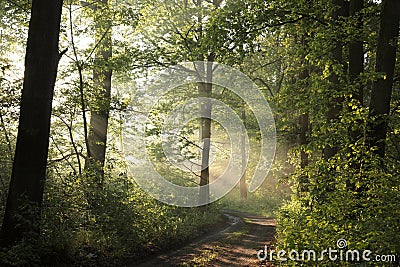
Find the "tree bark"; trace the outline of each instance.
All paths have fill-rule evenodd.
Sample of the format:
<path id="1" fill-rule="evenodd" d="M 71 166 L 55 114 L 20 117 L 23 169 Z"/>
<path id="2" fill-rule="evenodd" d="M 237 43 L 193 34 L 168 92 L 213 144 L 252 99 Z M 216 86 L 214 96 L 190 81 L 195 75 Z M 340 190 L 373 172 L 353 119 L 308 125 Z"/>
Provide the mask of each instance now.
<path id="1" fill-rule="evenodd" d="M 308 144 L 308 141 L 307 134 L 309 130 L 309 113 L 307 112 L 300 115 L 300 132 L 299 141 L 300 145 L 304 145 L 303 146 Z M 303 150 L 305 149 L 301 149 L 300 156 L 300 168 L 303 169 L 309 164 L 309 159 L 308 154 Z"/>
<path id="2" fill-rule="evenodd" d="M 243 174 L 240 180 L 240 197 L 242 201 L 246 200 L 247 198 L 247 193 L 248 191 L 246 181 L 246 144 L 245 140 L 246 132 L 243 132 L 241 138 L 241 148 L 242 168 Z M 242 115 L 241 113 L 243 125 L 246 121 L 246 114 L 245 107 L 243 104 Z"/>
<path id="3" fill-rule="evenodd" d="M 204 204 L 208 203 L 210 198 L 209 193 L 209 159 L 211 139 L 211 118 L 212 106 L 210 100 L 206 100 L 205 102 L 200 104 L 201 120 L 200 130 L 201 132 L 201 140 L 203 141 L 203 145 L 201 162 L 200 187 L 199 204 Z M 205 68 L 207 83 L 199 83 L 199 93 L 200 97 L 210 98 L 212 91 L 212 73 L 214 56 L 210 55 L 207 62 Z"/>
<path id="4" fill-rule="evenodd" d="M 329 124 L 337 120 L 342 106 L 343 98 L 335 96 L 333 99 L 327 114 L 327 123 Z M 333 0 L 334 4 L 338 6 L 331 16 L 336 21 L 341 17 L 347 16 L 348 12 L 348 6 L 344 0 Z M 338 64 L 343 65 L 343 43 L 340 41 L 336 41 L 336 45 L 333 50 L 331 54 L 333 64 Z M 332 91 L 339 91 L 340 84 L 339 75 L 331 68 L 331 74 L 329 79 L 332 87 Z M 323 152 L 323 156 L 326 161 L 337 153 L 337 146 L 334 144 L 329 144 L 324 148 Z M 332 93 L 335 94 L 335 92 Z"/>
<path id="5" fill-rule="evenodd" d="M 364 67 L 364 60 L 363 43 L 359 36 L 355 36 L 357 37 L 349 42 L 349 79 L 352 84 L 356 86 L 354 93 L 354 99 L 358 100 L 361 105 L 363 104 L 363 86 L 356 83 L 359 76 L 363 71 Z M 352 17 L 357 16 L 357 23 L 356 28 L 361 31 L 362 27 L 362 18 L 359 13 L 363 8 L 363 0 L 351 0 L 349 6 L 349 15 Z"/>
<path id="6" fill-rule="evenodd" d="M 58 49 L 62 4 L 63 0 L 33 0 L 31 10 L 25 62 L 25 69 L 20 111 L 17 141 L 9 190 L 1 233 L 2 245 L 9 246 L 23 239 L 29 239 L 40 231 L 40 214 L 43 197 L 49 141 L 50 123 L 53 93 L 60 56 Z"/>
<path id="7" fill-rule="evenodd" d="M 202 117 L 200 120 L 200 125 L 201 139 L 203 142 L 203 146 L 201 160 L 201 165 L 199 199 L 199 204 L 201 205 L 208 204 L 210 199 L 209 184 L 209 162 L 211 139 L 211 119 L 212 105 L 210 100 L 207 100 L 200 105 L 200 112 Z M 198 89 L 200 97 L 210 98 L 212 93 L 212 86 L 213 64 L 215 57 L 215 51 L 209 51 L 208 54 L 202 54 L 198 56 L 199 61 L 207 60 L 203 70 L 199 71 L 206 74 L 206 83 L 198 82 Z M 199 12 L 198 20 L 199 26 L 198 31 L 199 39 L 203 37 L 203 18 Z M 198 8 L 202 6 L 203 0 L 196 0 L 195 4 Z M 213 6 L 217 9 L 221 1 L 213 0 Z"/>
<path id="8" fill-rule="evenodd" d="M 303 146 L 300 151 L 300 167 L 303 171 L 309 163 L 309 155 L 305 150 L 304 146 L 308 144 L 309 142 L 307 135 L 309 131 L 309 113 L 307 109 L 300 115 L 299 120 L 300 127 L 299 140 L 299 146 Z M 299 80 L 301 83 L 303 91 L 306 91 L 309 86 L 308 80 L 310 73 L 309 67 L 305 59 L 303 65 L 303 69 L 299 76 Z M 309 181 L 307 175 L 301 175 L 299 178 L 299 184 L 298 193 L 302 192 L 306 192 L 308 189 L 308 185 Z M 303 51 L 306 50 L 308 46 L 308 42 L 305 35 L 303 35 L 301 41 Z"/>
<path id="9" fill-rule="evenodd" d="M 304 112 L 300 115 L 300 128 L 299 143 L 303 146 L 308 144 L 309 142 L 308 137 L 307 139 L 307 134 L 309 130 L 309 112 L 308 111 Z M 302 84 L 303 87 L 306 91 L 309 86 L 308 77 L 309 79 L 310 73 L 309 68 L 307 63 L 305 59 L 303 63 L 304 64 L 303 69 L 300 74 L 299 79 Z M 303 150 L 305 149 L 301 149 L 300 156 L 300 165 L 301 169 L 303 169 L 307 166 L 308 166 L 309 159 L 308 154 Z M 305 35 L 303 35 L 301 40 L 302 50 L 306 50 L 308 46 L 309 45 Z"/>
<path id="10" fill-rule="evenodd" d="M 363 106 L 364 98 L 364 87 L 361 82 L 360 77 L 364 70 L 364 61 L 363 42 L 359 31 L 362 31 L 363 24 L 362 17 L 360 13 L 363 8 L 363 0 L 351 0 L 349 6 L 349 11 L 350 19 L 356 19 L 356 30 L 358 31 L 350 42 L 348 46 L 349 50 L 349 81 L 350 85 L 354 88 L 350 99 L 356 101 L 358 106 L 361 107 Z M 351 142 L 354 144 L 363 137 L 363 120 L 357 120 L 354 122 L 355 126 L 354 128 L 352 124 L 349 128 L 349 134 Z M 360 170 L 361 164 L 361 160 L 356 160 L 356 162 L 352 164 L 353 169 Z M 348 180 L 349 188 L 355 188 L 354 183 Z M 354 155 L 352 154 L 354 158 L 359 157 L 359 155 Z M 350 112 L 353 107 L 349 107 Z"/>
<path id="11" fill-rule="evenodd" d="M 111 24 L 108 11 L 99 12 L 108 8 L 108 0 L 101 0 L 93 9 L 95 13 L 96 33 L 96 38 L 97 50 L 95 54 L 95 63 L 93 71 L 94 93 L 94 99 L 92 99 L 90 125 L 88 139 L 88 144 L 89 150 L 87 154 L 87 159 L 85 165 L 85 171 L 94 177 L 98 185 L 102 185 L 104 177 L 104 168 L 106 153 L 106 149 L 108 126 L 111 97 L 111 87 L 112 69 L 109 62 L 112 55 Z"/>
<path id="12" fill-rule="evenodd" d="M 369 147 L 377 147 L 375 153 L 383 158 L 385 155 L 385 148 L 388 123 L 387 119 L 390 110 L 390 106 L 396 57 L 396 53 L 399 31 L 400 1 L 396 0 L 383 0 L 381 4 L 381 13 L 380 28 L 377 47 L 375 71 L 379 73 L 384 73 L 384 76 L 377 79 L 373 84 L 373 88 L 372 88 L 369 117 L 367 128 L 367 136 L 366 141 Z"/>

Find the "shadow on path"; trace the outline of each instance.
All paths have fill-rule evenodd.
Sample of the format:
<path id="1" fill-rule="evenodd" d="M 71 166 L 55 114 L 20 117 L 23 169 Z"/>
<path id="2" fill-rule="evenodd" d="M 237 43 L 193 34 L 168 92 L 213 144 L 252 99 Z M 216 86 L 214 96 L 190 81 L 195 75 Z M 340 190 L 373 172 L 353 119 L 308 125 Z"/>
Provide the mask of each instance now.
<path id="1" fill-rule="evenodd" d="M 269 245 L 273 242 L 275 233 L 275 223 L 273 219 L 269 219 L 262 216 L 254 215 L 238 212 L 224 210 L 223 214 L 229 218 L 229 225 L 224 229 L 217 232 L 211 233 L 177 250 L 167 253 L 145 261 L 139 264 L 138 263 L 127 266 L 144 267 L 173 267 L 180 266 L 184 267 L 205 266 L 227 266 L 231 267 L 258 266 L 265 266 L 257 258 L 257 251 L 264 248 L 265 245 Z"/>

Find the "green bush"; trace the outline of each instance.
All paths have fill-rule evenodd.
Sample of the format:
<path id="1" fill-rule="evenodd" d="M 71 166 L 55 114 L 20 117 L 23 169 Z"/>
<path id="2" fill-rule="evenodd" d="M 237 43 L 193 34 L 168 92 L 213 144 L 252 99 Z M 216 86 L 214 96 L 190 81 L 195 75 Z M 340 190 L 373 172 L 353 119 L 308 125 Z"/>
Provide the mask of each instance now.
<path id="1" fill-rule="evenodd" d="M 376 255 L 400 255 L 400 211 L 398 207 L 400 200 L 400 193 L 398 184 L 400 173 L 395 163 L 389 160 L 383 161 L 369 151 L 364 150 L 362 172 L 353 168 L 354 164 L 351 159 L 346 159 L 344 154 L 340 153 L 328 161 L 320 160 L 303 172 L 294 175 L 292 179 L 299 184 L 300 176 L 306 176 L 307 184 L 301 187 L 307 190 L 298 193 L 279 210 L 277 223 L 278 227 L 278 238 L 277 247 L 286 251 L 294 249 L 298 251 L 312 249 L 319 252 L 330 247 L 335 248 L 338 238 L 347 240 L 347 249 L 363 251 L 364 250 L 372 250 L 371 259 Z M 398 258 L 396 263 L 375 263 L 363 261 L 355 262 L 339 262 L 340 266 L 395 266 L 398 262 Z M 319 262 L 297 262 L 289 261 L 286 265 L 336 266 L 338 262 L 323 261 Z"/>

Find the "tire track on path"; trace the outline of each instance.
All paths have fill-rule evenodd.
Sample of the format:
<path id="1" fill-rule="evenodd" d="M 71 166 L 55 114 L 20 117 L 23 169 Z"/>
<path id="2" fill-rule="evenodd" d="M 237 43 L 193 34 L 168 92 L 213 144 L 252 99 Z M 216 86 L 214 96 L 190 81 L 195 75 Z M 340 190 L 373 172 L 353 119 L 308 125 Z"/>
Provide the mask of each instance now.
<path id="1" fill-rule="evenodd" d="M 275 233 L 275 221 L 266 217 L 239 212 L 223 210 L 223 215 L 228 218 L 229 224 L 223 229 L 216 232 L 211 232 L 176 250 L 156 256 L 152 259 L 146 260 L 144 262 L 133 264 L 127 266 L 144 267 L 175 267 L 179 266 L 184 267 L 210 266 L 228 267 L 265 266 L 257 258 L 257 251 L 264 248 L 264 245 L 272 245 Z"/>

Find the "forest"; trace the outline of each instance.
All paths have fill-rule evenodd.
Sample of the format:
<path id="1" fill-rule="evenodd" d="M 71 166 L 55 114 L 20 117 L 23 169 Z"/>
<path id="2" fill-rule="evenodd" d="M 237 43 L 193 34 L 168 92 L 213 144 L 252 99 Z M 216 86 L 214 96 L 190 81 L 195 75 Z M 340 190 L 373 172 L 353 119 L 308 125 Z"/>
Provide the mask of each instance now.
<path id="1" fill-rule="evenodd" d="M 399 37 L 400 0 L 17 0 L 0 0 L 0 266 L 192 266 L 400 266 L 400 64 Z"/>

